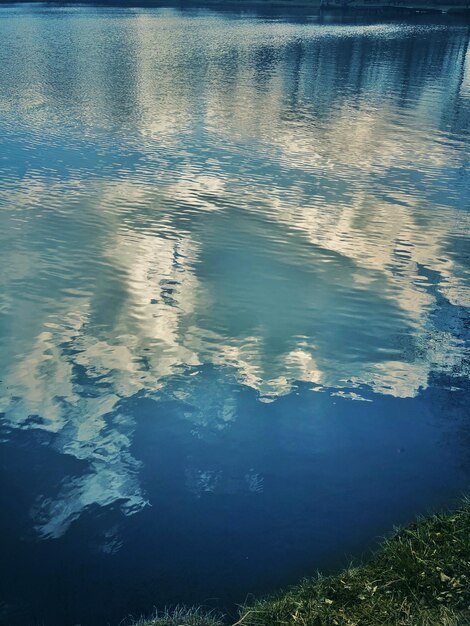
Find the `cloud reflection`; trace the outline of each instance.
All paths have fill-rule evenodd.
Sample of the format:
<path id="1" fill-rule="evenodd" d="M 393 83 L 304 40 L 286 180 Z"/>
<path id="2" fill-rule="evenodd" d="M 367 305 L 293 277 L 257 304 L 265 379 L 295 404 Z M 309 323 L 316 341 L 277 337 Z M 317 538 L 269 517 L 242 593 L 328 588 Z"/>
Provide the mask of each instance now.
<path id="1" fill-rule="evenodd" d="M 64 11 L 59 31 L 46 19 L 11 20 L 5 38 L 20 54 L 2 58 L 1 129 L 10 151 L 0 185 L 2 283 L 1 406 L 8 428 L 40 428 L 55 434 L 54 447 L 87 463 L 83 476 L 65 476 L 57 493 L 39 500 L 32 511 L 43 537 L 59 537 L 86 508 L 119 502 L 124 513 L 131 514 L 149 504 L 139 482 L 139 463 L 131 450 L 135 421 L 125 402 L 140 395 L 182 402 L 194 436 L 226 428 L 237 416 L 236 384 L 253 387 L 264 402 L 289 393 L 299 381 L 362 400 L 362 387 L 399 397 L 412 397 L 427 386 L 430 371 L 460 372 L 465 352 L 461 331 L 470 291 L 464 246 L 468 244 L 468 218 L 461 201 L 467 188 L 468 135 L 460 122 L 469 106 L 467 36 L 463 29 L 380 26 L 324 27 L 161 12 L 71 20 Z M 218 471 L 188 468 L 186 485 L 195 493 L 232 489 Z M 252 469 L 236 480 L 251 492 L 262 491 L 262 478 Z M 217 372 L 210 385 L 199 372 L 209 364 Z M 57 67 L 57 49 L 64 61 Z"/>

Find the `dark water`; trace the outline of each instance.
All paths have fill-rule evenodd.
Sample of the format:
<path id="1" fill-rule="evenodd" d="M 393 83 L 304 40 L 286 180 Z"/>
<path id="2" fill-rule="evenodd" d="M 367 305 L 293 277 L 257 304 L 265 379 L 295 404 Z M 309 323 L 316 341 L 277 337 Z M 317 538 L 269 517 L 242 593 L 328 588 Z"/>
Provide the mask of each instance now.
<path id="1" fill-rule="evenodd" d="M 3 625 L 100 626 L 180 601 L 228 608 L 248 595 L 269 592 L 315 570 L 339 567 L 374 544 L 378 536 L 421 513 L 454 503 L 470 484 L 470 445 L 468 361 L 470 286 L 470 61 L 468 25 L 445 21 L 375 23 L 277 17 L 167 9 L 55 8 L 33 5 L 0 8 L 0 409 L 2 417 L 0 535 L 2 598 L 0 618 Z"/>

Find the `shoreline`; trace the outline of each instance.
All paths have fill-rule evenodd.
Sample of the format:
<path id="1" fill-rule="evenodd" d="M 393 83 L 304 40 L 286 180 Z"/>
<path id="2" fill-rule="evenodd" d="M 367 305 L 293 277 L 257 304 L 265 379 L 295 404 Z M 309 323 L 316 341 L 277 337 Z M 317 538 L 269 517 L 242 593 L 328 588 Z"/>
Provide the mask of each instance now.
<path id="1" fill-rule="evenodd" d="M 119 6 L 140 7 L 159 7 L 198 8 L 211 7 L 233 9 L 233 8 L 271 9 L 313 10 L 321 14 L 330 15 L 373 15 L 382 14 L 388 16 L 394 15 L 399 16 L 429 15 L 470 17 L 470 0 L 462 2 L 443 2 L 435 3 L 427 1 L 407 2 L 403 0 L 387 2 L 369 2 L 365 0 L 259 0 L 252 1 L 246 0 L 120 0 L 0 0 L 0 7 L 22 4 L 44 4 L 54 6 L 90 5 L 115 7 Z"/>
<path id="2" fill-rule="evenodd" d="M 435 626 L 468 626 L 470 622 L 470 500 L 465 499 L 459 509 L 447 513 L 418 518 L 413 524 L 395 531 L 365 563 L 352 566 L 335 575 L 311 577 L 275 595 L 241 607 L 239 615 L 231 619 L 203 609 L 179 607 L 133 623 L 133 626 Z"/>

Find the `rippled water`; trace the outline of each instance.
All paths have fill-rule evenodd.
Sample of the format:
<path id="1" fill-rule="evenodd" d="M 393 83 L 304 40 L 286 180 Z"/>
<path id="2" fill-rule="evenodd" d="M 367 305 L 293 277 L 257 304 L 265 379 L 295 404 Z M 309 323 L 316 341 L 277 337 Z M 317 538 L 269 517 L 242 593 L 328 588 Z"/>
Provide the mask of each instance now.
<path id="1" fill-rule="evenodd" d="M 377 536 L 429 509 L 452 504 L 470 482 L 470 448 L 468 364 L 470 285 L 469 239 L 470 61 L 468 25 L 443 21 L 378 23 L 282 17 L 165 9 L 58 8 L 14 5 L 0 9 L 0 409 L 2 417 L 1 490 L 2 624 L 102 625 L 170 603 L 193 602 L 223 607 L 296 580 L 301 575 L 340 565 L 372 545 Z"/>

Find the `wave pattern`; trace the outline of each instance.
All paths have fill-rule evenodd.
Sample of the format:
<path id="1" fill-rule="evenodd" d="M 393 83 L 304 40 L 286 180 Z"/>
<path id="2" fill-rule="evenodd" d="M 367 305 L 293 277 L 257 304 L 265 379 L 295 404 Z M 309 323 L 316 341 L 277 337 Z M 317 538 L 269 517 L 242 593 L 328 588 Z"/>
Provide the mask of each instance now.
<path id="1" fill-rule="evenodd" d="M 296 391 L 299 383 L 361 401 L 371 392 L 412 399 L 428 386 L 431 373 L 461 376 L 468 359 L 469 251 L 470 56 L 467 29 L 436 24 L 327 25 L 198 12 L 134 9 L 42 9 L 32 12 L 2 8 L 0 64 L 0 262 L 2 266 L 0 312 L 0 386 L 6 439 L 20 428 L 50 432 L 55 450 L 86 464 L 85 472 L 65 476 L 50 495 L 39 497 L 30 510 L 42 537 L 60 537 L 86 509 L 118 503 L 125 514 L 135 513 L 150 503 L 139 479 L 141 463 L 132 448 L 135 419 L 128 405 L 136 398 L 181 402 L 195 438 L 228 427 L 237 419 L 237 386 L 254 389 L 260 401 L 269 402 Z M 261 494 L 264 480 L 252 467 L 232 483 L 217 470 L 189 466 L 186 471 L 187 488 L 196 494 L 238 488 Z M 215 374 L 208 379 L 202 372 L 209 365 Z"/>

